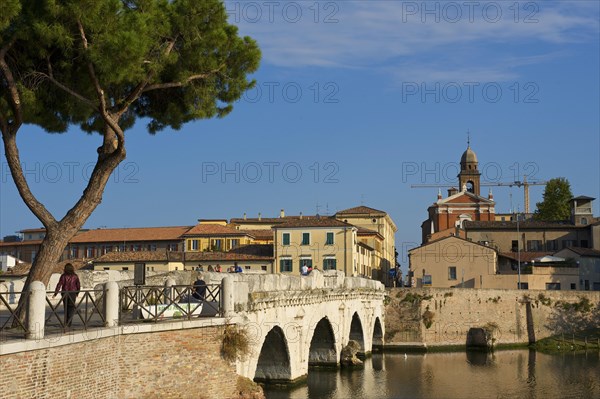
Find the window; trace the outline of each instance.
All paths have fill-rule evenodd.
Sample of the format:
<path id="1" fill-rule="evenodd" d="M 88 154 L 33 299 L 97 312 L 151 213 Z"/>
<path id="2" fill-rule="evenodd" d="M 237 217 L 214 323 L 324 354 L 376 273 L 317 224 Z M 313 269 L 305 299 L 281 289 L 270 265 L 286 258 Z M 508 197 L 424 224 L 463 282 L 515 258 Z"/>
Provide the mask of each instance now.
<path id="1" fill-rule="evenodd" d="M 585 280 L 584 283 L 584 290 L 589 291 L 590 289 L 590 282 L 589 280 Z"/>
<path id="2" fill-rule="evenodd" d="M 87 247 L 86 250 L 86 257 L 88 258 L 92 258 L 94 255 L 94 247 Z"/>
<path id="3" fill-rule="evenodd" d="M 290 245 L 290 233 L 283 233 L 282 236 L 282 245 L 286 246 Z"/>
<path id="4" fill-rule="evenodd" d="M 241 240 L 237 239 L 231 239 L 230 242 L 230 248 L 233 249 L 239 247 L 239 241 Z"/>
<path id="5" fill-rule="evenodd" d="M 310 245 L 310 233 L 302 233 L 302 244 L 300 245 Z"/>
<path id="6" fill-rule="evenodd" d="M 157 245 L 155 244 L 148 244 L 147 248 L 149 252 L 150 251 L 156 251 L 157 249 Z"/>
<path id="7" fill-rule="evenodd" d="M 559 283 L 546 283 L 546 290 L 560 290 L 561 288 L 561 284 Z"/>
<path id="8" fill-rule="evenodd" d="M 520 283 L 520 289 L 524 289 L 527 290 L 528 288 L 528 283 Z"/>
<path id="9" fill-rule="evenodd" d="M 451 280 L 455 280 L 457 279 L 456 274 L 456 268 L 455 266 L 451 266 L 449 267 L 448 268 L 448 279 Z"/>
<path id="10" fill-rule="evenodd" d="M 570 286 L 571 290 L 576 290 L 576 283 L 571 283 Z"/>
<path id="11" fill-rule="evenodd" d="M 577 244 L 576 240 L 563 240 L 562 243 L 562 248 L 576 247 L 577 245 L 575 244 Z"/>
<path id="12" fill-rule="evenodd" d="M 72 247 L 70 251 L 70 258 L 74 258 L 74 259 L 78 258 L 78 248 L 76 247 Z"/>
<path id="13" fill-rule="evenodd" d="M 189 241 L 188 242 L 188 250 L 195 251 L 197 251 L 199 247 L 199 240 L 191 240 Z"/>
<path id="14" fill-rule="evenodd" d="M 305 266 L 309 268 L 312 268 L 312 259 L 308 257 L 304 257 L 300 258 L 300 267 L 301 269 L 304 265 Z"/>
<path id="15" fill-rule="evenodd" d="M 513 252 L 517 252 L 519 249 L 518 240 L 512 240 L 511 247 Z"/>
<path id="16" fill-rule="evenodd" d="M 540 240 L 527 240 L 527 251 L 542 251 L 542 241 Z"/>
<path id="17" fill-rule="evenodd" d="M 267 271 L 267 266 L 266 265 L 262 265 L 261 268 L 262 271 Z"/>
<path id="18" fill-rule="evenodd" d="M 103 267 L 103 270 L 107 271 L 105 270 L 110 270 L 110 268 L 108 267 Z"/>
<path id="19" fill-rule="evenodd" d="M 129 270 L 129 267 L 122 267 L 122 270 L 125 271 Z"/>
<path id="20" fill-rule="evenodd" d="M 245 266 L 245 270 L 251 270 L 251 266 Z"/>
<path id="21" fill-rule="evenodd" d="M 581 224 L 583 225 L 587 225 L 588 223 L 587 218 L 583 217 L 581 219 Z"/>
<path id="22" fill-rule="evenodd" d="M 142 250 L 142 245 L 140 244 L 134 244 L 136 245 L 132 245 L 132 251 L 134 251 L 138 252 Z"/>
<path id="23" fill-rule="evenodd" d="M 336 259 L 332 257 L 330 258 L 325 258 L 323 261 L 323 270 L 335 270 L 336 268 Z"/>
<path id="24" fill-rule="evenodd" d="M 332 232 L 327 232 L 326 235 L 326 241 L 325 245 L 333 245 L 334 243 L 334 233 Z"/>
<path id="25" fill-rule="evenodd" d="M 556 240 L 548 240 L 546 243 L 547 250 L 550 251 L 557 251 L 558 249 L 558 241 Z"/>
<path id="26" fill-rule="evenodd" d="M 292 270 L 292 259 L 290 258 L 283 258 L 281 259 L 280 260 L 280 272 L 291 272 Z"/>
<path id="27" fill-rule="evenodd" d="M 178 244 L 169 244 L 168 246 L 168 250 L 171 251 L 177 251 L 178 249 Z"/>
<path id="28" fill-rule="evenodd" d="M 211 249 L 215 251 L 221 251 L 222 249 L 222 240 L 220 239 L 215 239 L 213 240 L 212 241 L 212 245 L 211 243 L 212 248 Z"/>

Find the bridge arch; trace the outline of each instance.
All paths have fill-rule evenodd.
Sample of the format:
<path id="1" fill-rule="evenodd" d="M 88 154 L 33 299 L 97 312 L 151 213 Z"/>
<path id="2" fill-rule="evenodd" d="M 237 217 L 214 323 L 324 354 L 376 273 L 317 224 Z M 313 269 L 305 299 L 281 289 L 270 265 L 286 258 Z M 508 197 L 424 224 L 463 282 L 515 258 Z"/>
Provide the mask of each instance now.
<path id="1" fill-rule="evenodd" d="M 290 356 L 287 342 L 283 330 L 279 327 L 275 325 L 269 332 L 265 338 L 261 349 L 255 374 L 254 380 L 258 382 L 288 382 L 291 378 L 291 371 Z"/>
<path id="2" fill-rule="evenodd" d="M 337 365 L 337 355 L 335 337 L 331 323 L 327 317 L 323 317 L 317 324 L 314 330 L 309 349 L 309 359 L 308 366 L 331 365 Z"/>
<path id="3" fill-rule="evenodd" d="M 379 317 L 376 317 L 373 329 L 372 344 L 373 349 L 377 348 L 378 349 L 382 349 L 383 345 L 383 331 Z"/>
<path id="4" fill-rule="evenodd" d="M 360 345 L 361 350 L 360 353 L 363 354 L 365 353 L 365 344 L 362 323 L 357 311 L 353 315 L 351 323 L 350 328 L 349 340 L 357 341 Z"/>

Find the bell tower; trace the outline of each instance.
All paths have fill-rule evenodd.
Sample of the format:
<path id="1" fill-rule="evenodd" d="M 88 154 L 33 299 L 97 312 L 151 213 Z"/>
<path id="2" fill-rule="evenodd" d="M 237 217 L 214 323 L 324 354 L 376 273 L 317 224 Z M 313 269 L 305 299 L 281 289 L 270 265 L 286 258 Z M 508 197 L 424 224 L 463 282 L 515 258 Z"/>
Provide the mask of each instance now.
<path id="1" fill-rule="evenodd" d="M 480 196 L 480 176 L 481 174 L 478 169 L 478 161 L 475 153 L 470 146 L 470 137 L 468 137 L 467 143 L 468 145 L 466 150 L 462 155 L 460 163 L 461 170 L 457 177 L 459 180 L 459 189 L 462 190 L 465 186 L 467 191 Z"/>

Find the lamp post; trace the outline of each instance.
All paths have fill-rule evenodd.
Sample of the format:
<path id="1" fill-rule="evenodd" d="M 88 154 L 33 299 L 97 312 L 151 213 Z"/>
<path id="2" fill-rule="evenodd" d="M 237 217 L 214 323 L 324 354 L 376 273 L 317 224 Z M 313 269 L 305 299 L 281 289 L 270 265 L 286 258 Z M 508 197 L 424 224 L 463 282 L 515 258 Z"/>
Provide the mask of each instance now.
<path id="1" fill-rule="evenodd" d="M 518 265 L 518 289 L 521 289 L 521 267 L 520 248 L 520 244 L 521 240 L 520 240 L 519 219 L 519 215 L 518 211 L 516 215 L 517 221 L 517 235 L 518 241 L 517 239 Z"/>

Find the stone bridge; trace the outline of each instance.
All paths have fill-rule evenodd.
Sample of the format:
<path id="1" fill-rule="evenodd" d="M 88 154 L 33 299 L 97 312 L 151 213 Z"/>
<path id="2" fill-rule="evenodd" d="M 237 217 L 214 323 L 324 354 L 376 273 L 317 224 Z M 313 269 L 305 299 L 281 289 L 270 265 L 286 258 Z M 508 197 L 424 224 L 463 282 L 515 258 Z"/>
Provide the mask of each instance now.
<path id="1" fill-rule="evenodd" d="M 126 286 L 131 286 L 132 280 L 111 281 L 104 283 L 95 282 L 95 293 L 103 292 L 100 324 L 95 328 L 60 334 L 50 333 L 45 323 L 48 314 L 46 286 L 39 282 L 33 282 L 29 292 L 26 340 L 8 341 L 0 346 L 0 356 L 11 354 L 18 359 L 29 351 L 44 354 L 40 361 L 44 370 L 51 368 L 55 357 L 62 358 L 72 344 L 73 350 L 79 353 L 86 348 L 100 347 L 118 354 L 110 368 L 118 371 L 123 381 L 135 380 L 137 375 L 131 365 L 149 371 L 152 367 L 152 355 L 149 359 L 144 352 L 160 350 L 179 354 L 166 361 L 174 371 L 183 372 L 200 357 L 211 360 L 209 364 L 193 368 L 191 376 L 203 374 L 203 368 L 224 367 L 224 362 L 235 368 L 237 374 L 258 381 L 280 383 L 294 382 L 306 376 L 310 365 L 339 366 L 342 350 L 350 340 L 356 341 L 360 348 L 357 355 L 367 355 L 375 348 L 383 346 L 385 287 L 379 282 L 362 278 L 346 277 L 341 271 L 315 271 L 308 276 L 292 276 L 275 274 L 227 273 L 202 272 L 200 276 L 210 287 L 217 287 L 213 313 L 197 317 L 161 321 L 156 323 L 126 319 L 122 313 L 120 298 Z M 239 331 L 244 331 L 249 343 L 248 353 L 232 364 L 221 358 L 219 349 L 223 338 L 217 331 L 225 331 L 233 325 Z M 146 280 L 147 285 L 155 287 L 164 284 L 166 292 L 171 292 L 170 286 L 189 287 L 198 277 L 197 273 L 181 271 L 152 277 Z M 158 389 L 164 378 L 163 371 L 146 380 L 144 389 Z M 126 341 L 130 343 L 139 340 L 141 347 L 120 350 Z M 127 397 L 136 396 L 121 385 L 115 389 Z M 156 342 L 151 348 L 144 346 L 142 342 Z M 215 346 L 207 350 L 203 349 L 207 344 Z"/>
<path id="2" fill-rule="evenodd" d="M 222 281 L 224 315 L 246 331 L 250 344 L 250 353 L 237 363 L 237 373 L 257 381 L 286 383 L 295 381 L 307 375 L 309 366 L 316 365 L 339 365 L 342 348 L 352 339 L 360 344 L 360 355 L 367 355 L 375 348 L 383 346 L 384 326 L 384 286 L 379 282 L 361 278 L 345 277 L 342 272 L 330 271 L 313 271 L 308 277 L 295 277 L 271 274 L 265 275 L 226 275 Z"/>

